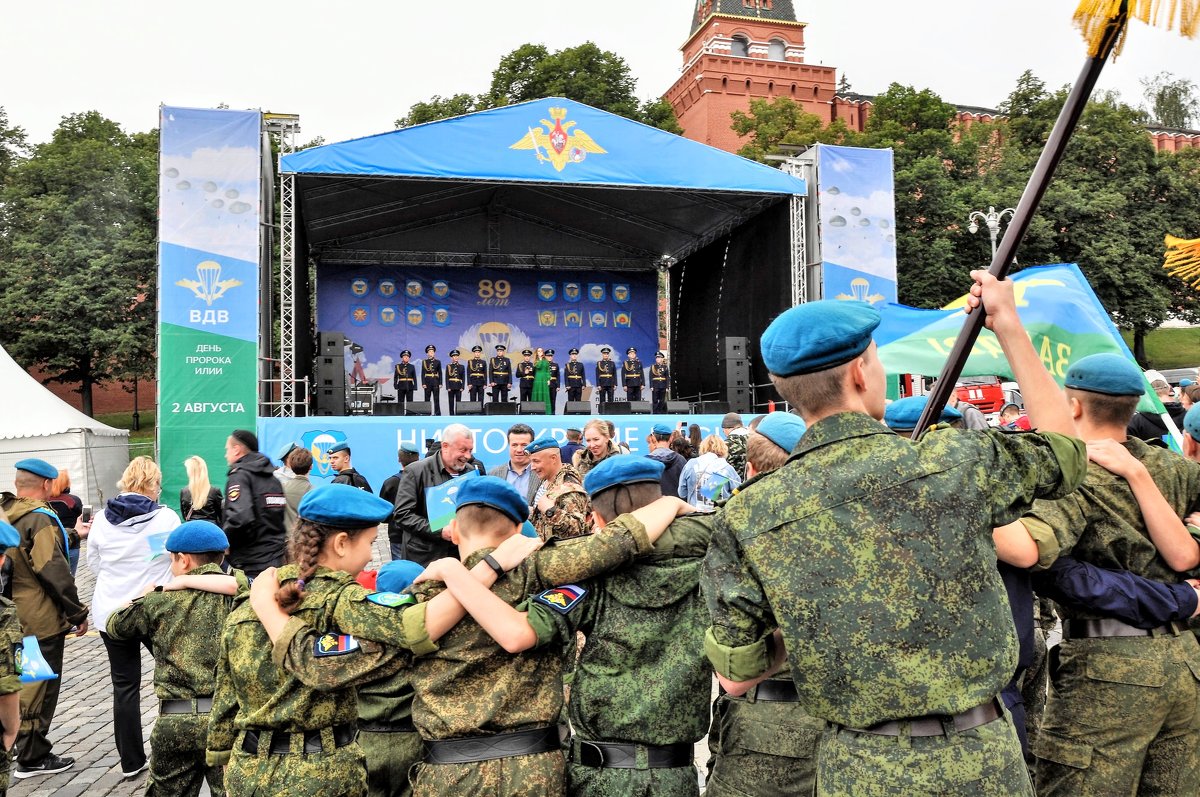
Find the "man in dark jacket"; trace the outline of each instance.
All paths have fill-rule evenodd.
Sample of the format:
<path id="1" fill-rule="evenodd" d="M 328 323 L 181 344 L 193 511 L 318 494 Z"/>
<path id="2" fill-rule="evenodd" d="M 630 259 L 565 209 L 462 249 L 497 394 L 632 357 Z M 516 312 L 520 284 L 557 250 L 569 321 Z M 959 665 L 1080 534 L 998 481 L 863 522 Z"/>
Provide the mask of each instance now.
<path id="1" fill-rule="evenodd" d="M 443 429 L 439 451 L 404 468 L 396 494 L 393 522 L 389 527 L 390 540 L 392 560 L 407 559 L 425 566 L 438 558 L 457 557 L 457 549 L 446 530 L 436 532 L 431 529 L 426 502 L 426 490 L 441 485 L 473 469 L 484 476 L 483 468 L 472 465 L 473 439 L 470 429 L 461 424 L 452 424 Z"/>
<path id="2" fill-rule="evenodd" d="M 660 423 L 655 424 L 647 440 L 651 452 L 646 456 L 663 464 L 664 468 L 661 478 L 662 491 L 664 495 L 678 495 L 679 480 L 687 460 L 676 452 L 670 446 L 670 440 L 673 430 L 670 425 Z"/>
<path id="3" fill-rule="evenodd" d="M 1159 414 L 1151 412 L 1141 411 L 1136 413 L 1127 428 L 1128 436 L 1161 445 L 1164 437 L 1168 434 L 1167 426 Z M 1166 411 L 1175 424 L 1177 429 L 1182 429 L 1186 411 L 1181 402 L 1175 401 L 1171 387 L 1165 379 L 1153 378 L 1150 384 L 1162 402 Z"/>
<path id="4" fill-rule="evenodd" d="M 279 480 L 273 475 L 274 467 L 269 459 L 258 451 L 258 441 L 254 434 L 245 430 L 235 430 L 227 440 L 225 454 L 229 466 L 224 507 L 224 529 L 230 541 L 229 563 L 252 579 L 268 567 L 281 566 L 285 560 L 286 538 L 284 528 L 286 498 Z"/>
<path id="5" fill-rule="evenodd" d="M 331 483 L 338 484 L 346 484 L 368 492 L 373 492 L 368 480 L 353 468 L 351 461 L 351 449 L 347 442 L 339 442 L 328 449 L 330 467 L 337 472 Z"/>

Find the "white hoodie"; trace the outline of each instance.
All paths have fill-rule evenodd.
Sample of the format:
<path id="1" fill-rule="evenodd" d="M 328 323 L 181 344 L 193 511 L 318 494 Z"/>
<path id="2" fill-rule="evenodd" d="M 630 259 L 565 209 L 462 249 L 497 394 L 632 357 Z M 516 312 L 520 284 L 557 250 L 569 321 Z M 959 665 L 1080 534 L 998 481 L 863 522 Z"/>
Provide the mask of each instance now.
<path id="1" fill-rule="evenodd" d="M 87 564 L 96 578 L 91 607 L 94 629 L 105 632 L 109 616 L 128 602 L 140 596 L 149 585 L 164 582 L 170 578 L 170 558 L 163 547 L 170 532 L 180 524 L 180 519 L 173 510 L 137 493 L 122 493 L 108 501 L 104 510 L 94 520 L 87 542 Z"/>

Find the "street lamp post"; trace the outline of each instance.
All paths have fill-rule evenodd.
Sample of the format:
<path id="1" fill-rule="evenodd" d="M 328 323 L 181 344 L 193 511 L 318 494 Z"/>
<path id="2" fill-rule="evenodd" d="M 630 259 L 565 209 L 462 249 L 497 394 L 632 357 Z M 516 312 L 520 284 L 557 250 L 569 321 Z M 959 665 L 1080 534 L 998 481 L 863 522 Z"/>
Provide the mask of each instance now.
<path id="1" fill-rule="evenodd" d="M 980 211 L 972 211 L 968 218 L 970 223 L 968 227 L 969 232 L 973 234 L 979 230 L 979 222 L 983 222 L 988 230 L 991 242 L 992 257 L 995 258 L 1000 225 L 1006 215 L 1010 221 L 1016 211 L 1011 207 L 998 212 L 991 205 L 986 214 Z"/>

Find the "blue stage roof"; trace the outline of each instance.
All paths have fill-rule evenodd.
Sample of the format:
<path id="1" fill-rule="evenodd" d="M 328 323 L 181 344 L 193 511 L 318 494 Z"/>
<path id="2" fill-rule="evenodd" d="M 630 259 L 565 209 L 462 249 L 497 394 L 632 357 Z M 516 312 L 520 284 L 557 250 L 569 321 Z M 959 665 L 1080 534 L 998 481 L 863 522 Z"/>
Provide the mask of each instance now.
<path id="1" fill-rule="evenodd" d="M 282 172 L 313 175 L 371 176 L 617 187 L 639 187 L 784 195 L 806 194 L 805 182 L 784 172 L 566 98 L 545 98 L 301 151 L 282 158 Z"/>

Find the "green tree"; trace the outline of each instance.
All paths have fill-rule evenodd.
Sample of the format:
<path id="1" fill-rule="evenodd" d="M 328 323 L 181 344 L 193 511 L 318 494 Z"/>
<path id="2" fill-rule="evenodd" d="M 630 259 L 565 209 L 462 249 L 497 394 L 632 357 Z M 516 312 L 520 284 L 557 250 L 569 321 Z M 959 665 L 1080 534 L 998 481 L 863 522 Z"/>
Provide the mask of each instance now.
<path id="1" fill-rule="evenodd" d="M 92 386 L 148 370 L 154 351 L 157 177 L 157 132 L 129 136 L 114 122 L 93 111 L 65 117 L 49 142 L 35 147 L 30 157 L 14 166 L 2 194 L 0 223 L 7 245 L 3 253 L 5 278 L 0 284 L 0 334 L 11 354 L 26 366 L 38 366 L 51 375 L 47 381 L 79 382 L 84 412 L 92 414 Z"/>
<path id="2" fill-rule="evenodd" d="M 786 97 L 781 97 L 772 101 L 764 99 L 751 99 L 749 112 L 735 111 L 731 113 L 732 129 L 740 136 L 749 137 L 749 141 L 737 152 L 744 157 L 763 162 L 782 145 L 797 146 L 809 146 L 815 143 L 837 144 L 846 142 L 851 133 L 840 119 L 826 126 L 821 118 L 804 110 L 802 105 Z"/>
<path id="3" fill-rule="evenodd" d="M 5 109 L 0 105 L 0 187 L 4 184 L 7 175 L 15 165 L 28 154 L 28 146 L 25 131 L 20 127 L 10 125 Z"/>
<path id="4" fill-rule="evenodd" d="M 1164 127 L 1189 129 L 1200 110 L 1200 102 L 1197 98 L 1197 86 L 1193 81 L 1178 77 L 1167 71 L 1163 71 L 1152 77 L 1141 80 L 1149 115 L 1156 122 Z"/>
<path id="5" fill-rule="evenodd" d="M 491 106 L 481 104 L 481 99 L 472 95 L 463 93 L 444 98 L 437 94 L 428 100 L 414 104 L 406 115 L 395 121 L 395 127 L 402 128 L 461 115 L 484 109 Z"/>

